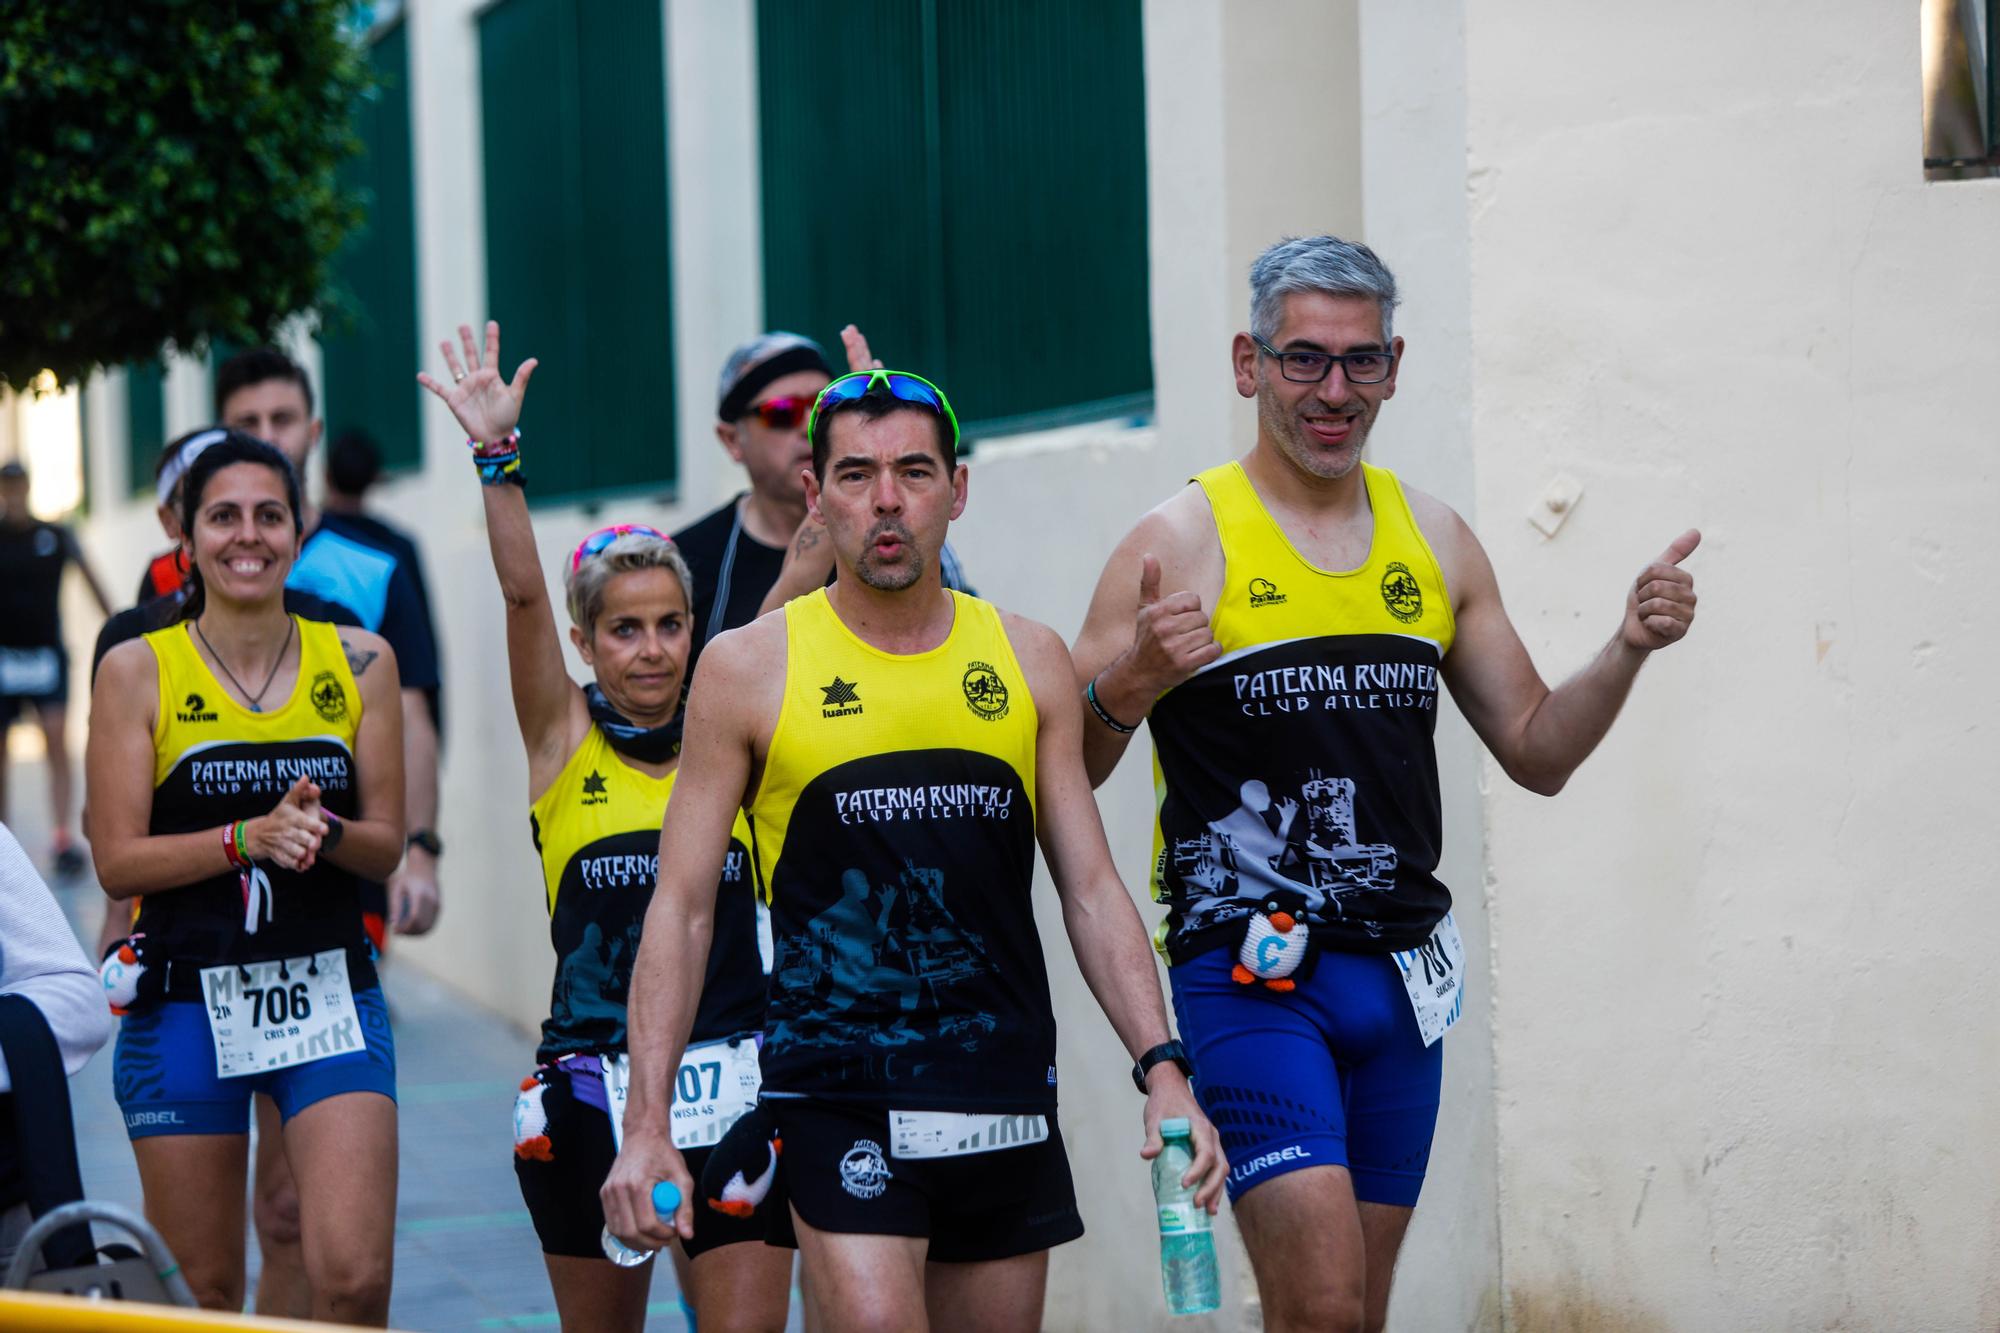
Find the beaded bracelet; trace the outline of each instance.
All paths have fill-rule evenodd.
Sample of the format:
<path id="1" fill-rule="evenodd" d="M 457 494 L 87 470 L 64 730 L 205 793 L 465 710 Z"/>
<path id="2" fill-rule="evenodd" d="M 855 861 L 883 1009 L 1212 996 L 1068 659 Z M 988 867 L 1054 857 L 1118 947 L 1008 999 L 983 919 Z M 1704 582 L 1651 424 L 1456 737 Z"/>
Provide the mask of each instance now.
<path id="1" fill-rule="evenodd" d="M 1095 689 L 1096 681 L 1094 677 L 1087 685 L 1084 694 L 1090 706 L 1097 716 L 1107 727 L 1120 734 L 1131 734 L 1137 730 L 1137 725 L 1126 725 L 1113 718 L 1098 700 Z"/>
<path id="2" fill-rule="evenodd" d="M 522 469 L 519 448 L 521 433 L 517 428 L 498 440 L 485 442 L 468 439 L 466 443 L 473 453 L 473 460 L 482 485 L 491 486 L 510 484 L 525 488 L 526 478 Z"/>

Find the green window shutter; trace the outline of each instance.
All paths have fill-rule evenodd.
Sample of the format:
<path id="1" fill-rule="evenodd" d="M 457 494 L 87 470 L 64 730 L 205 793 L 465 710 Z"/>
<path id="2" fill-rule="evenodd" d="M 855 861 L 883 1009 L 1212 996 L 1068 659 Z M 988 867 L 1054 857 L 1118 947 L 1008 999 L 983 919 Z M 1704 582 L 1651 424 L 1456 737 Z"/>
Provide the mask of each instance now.
<path id="1" fill-rule="evenodd" d="M 859 0 L 833 7 L 802 0 L 759 0 L 759 55 L 767 321 L 827 340 L 842 323 L 857 321 L 885 361 L 933 376 L 946 387 L 970 435 L 1147 410 L 1151 388 L 1142 30 L 1139 0 Z"/>
<path id="2" fill-rule="evenodd" d="M 962 419 L 991 431 L 1066 411 L 1077 418 L 1127 412 L 1151 392 L 1145 121 L 1140 4 L 1135 0 L 955 0 L 937 5 L 945 240 L 944 290 L 951 315 L 950 363 L 960 383 L 953 404 Z"/>
<path id="3" fill-rule="evenodd" d="M 489 306 L 502 326 L 507 367 L 530 355 L 541 359 L 523 428 L 529 442 L 530 497 L 540 501 L 617 490 L 669 490 L 676 476 L 672 387 L 671 290 L 663 31 L 659 0 L 503 0 L 480 15 Z"/>
<path id="4" fill-rule="evenodd" d="M 164 369 L 157 361 L 135 362 L 126 366 L 127 406 L 126 414 L 128 473 L 131 494 L 145 495 L 152 489 L 157 461 L 165 440 Z"/>
<path id="5" fill-rule="evenodd" d="M 804 0 L 763 0 L 758 9 L 762 222 L 767 325 L 816 338 L 839 366 L 838 329 L 853 321 L 890 365 L 923 373 L 954 391 L 947 367 L 936 174 L 930 165 L 936 149 L 923 75 L 928 42 L 920 0 L 860 0 L 836 5 Z"/>
<path id="6" fill-rule="evenodd" d="M 343 166 L 348 185 L 362 189 L 368 201 L 367 221 L 344 248 L 337 262 L 339 281 L 353 301 L 344 318 L 337 314 L 322 341 L 323 371 L 321 414 L 332 434 L 359 428 L 373 437 L 388 468 L 421 466 L 420 389 L 413 378 L 419 365 L 413 169 L 407 25 L 399 20 L 374 37 L 368 55 L 379 86 L 355 109 L 356 128 L 365 152 Z"/>

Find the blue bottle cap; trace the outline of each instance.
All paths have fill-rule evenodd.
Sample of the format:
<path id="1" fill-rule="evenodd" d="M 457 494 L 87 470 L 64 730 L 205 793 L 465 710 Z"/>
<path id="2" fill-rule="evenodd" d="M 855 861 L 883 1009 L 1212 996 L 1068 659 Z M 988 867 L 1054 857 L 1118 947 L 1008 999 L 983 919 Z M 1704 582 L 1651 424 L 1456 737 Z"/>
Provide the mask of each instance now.
<path id="1" fill-rule="evenodd" d="M 671 1217 L 678 1209 L 683 1198 L 677 1186 L 672 1181 L 660 1181 L 652 1189 L 652 1201 L 657 1214 L 662 1217 Z"/>
<path id="2" fill-rule="evenodd" d="M 1191 1138 L 1191 1121 L 1184 1117 L 1175 1117 L 1162 1120 L 1159 1124 L 1159 1131 L 1163 1138 L 1177 1137 L 1184 1138 Z"/>

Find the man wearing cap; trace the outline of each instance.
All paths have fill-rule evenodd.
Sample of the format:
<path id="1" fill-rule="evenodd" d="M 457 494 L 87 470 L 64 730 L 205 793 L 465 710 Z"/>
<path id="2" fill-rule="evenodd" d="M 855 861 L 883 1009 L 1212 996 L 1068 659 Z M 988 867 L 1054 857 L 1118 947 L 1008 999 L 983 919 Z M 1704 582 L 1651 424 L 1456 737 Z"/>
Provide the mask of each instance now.
<path id="1" fill-rule="evenodd" d="M 6 779 L 6 733 L 24 705 L 32 705 L 45 738 L 48 757 L 54 861 L 57 874 L 74 874 L 82 869 L 82 854 L 74 847 L 70 811 L 71 777 L 66 741 L 68 663 L 61 627 L 59 597 L 63 568 L 72 563 L 80 570 L 105 616 L 112 612 L 107 596 L 85 559 L 73 533 L 66 526 L 37 520 L 29 510 L 29 475 L 18 461 L 0 465 L 0 821 L 5 819 Z"/>
<path id="2" fill-rule="evenodd" d="M 808 523 L 803 477 L 812 459 L 804 422 L 815 398 L 834 375 L 821 345 L 799 334 L 779 331 L 761 334 L 737 347 L 725 362 L 718 384 L 717 436 L 732 459 L 744 467 L 751 487 L 747 491 L 673 535 L 692 573 L 691 606 L 693 639 L 686 678 L 691 682 L 703 647 L 718 634 L 754 620 L 777 584 L 791 547 L 801 540 L 818 544 L 818 529 Z M 801 593 L 825 582 L 831 570 L 831 551 L 813 554 L 786 583 L 804 580 Z M 851 370 L 877 366 L 861 333 L 850 325 L 841 332 Z M 948 545 L 943 556 L 946 586 L 968 591 Z"/>

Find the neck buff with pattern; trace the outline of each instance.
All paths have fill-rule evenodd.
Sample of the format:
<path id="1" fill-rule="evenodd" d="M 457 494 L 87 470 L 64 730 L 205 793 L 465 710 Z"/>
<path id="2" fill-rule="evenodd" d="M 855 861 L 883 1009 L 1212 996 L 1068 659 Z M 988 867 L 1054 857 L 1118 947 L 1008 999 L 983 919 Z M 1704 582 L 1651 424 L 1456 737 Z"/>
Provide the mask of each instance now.
<path id="1" fill-rule="evenodd" d="M 655 764 L 665 762 L 677 756 L 680 750 L 685 710 L 679 710 L 671 721 L 656 727 L 643 727 L 629 721 L 609 703 L 598 684 L 592 682 L 585 691 L 590 716 L 604 734 L 608 743 L 617 753 L 642 763 Z"/>

